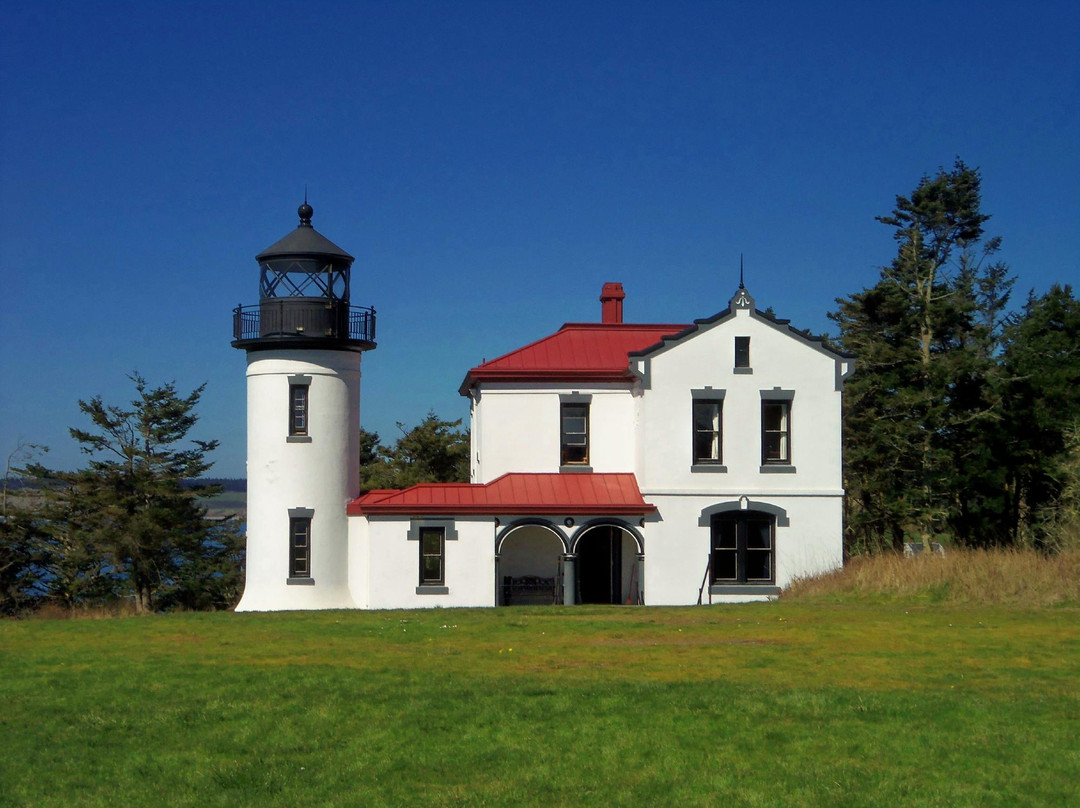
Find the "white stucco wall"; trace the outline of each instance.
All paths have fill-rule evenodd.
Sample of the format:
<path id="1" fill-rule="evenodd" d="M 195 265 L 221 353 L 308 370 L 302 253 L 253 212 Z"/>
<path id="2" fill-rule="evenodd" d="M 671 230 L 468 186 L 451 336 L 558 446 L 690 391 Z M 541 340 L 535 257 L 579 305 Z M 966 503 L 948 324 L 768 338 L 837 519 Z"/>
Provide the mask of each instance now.
<path id="1" fill-rule="evenodd" d="M 643 531 L 646 545 L 645 564 L 646 603 L 650 605 L 690 605 L 696 603 L 710 553 L 711 532 L 707 518 L 702 525 L 702 512 L 711 506 L 732 501 L 724 497 L 693 495 L 677 496 L 654 496 L 647 498 L 658 506 L 658 520 L 650 520 Z M 777 524 L 774 549 L 775 585 L 783 589 L 795 579 L 837 568 L 842 564 L 842 497 L 753 495 L 748 497 L 750 510 L 762 504 L 782 509 L 786 514 L 787 525 Z M 742 595 L 713 595 L 713 603 L 765 599 L 752 593 Z M 707 587 L 702 602 L 709 602 Z"/>
<path id="2" fill-rule="evenodd" d="M 473 482 L 486 483 L 508 472 L 557 473 L 560 469 L 560 411 L 561 395 L 590 395 L 589 466 L 594 472 L 633 472 L 636 452 L 635 435 L 636 403 L 629 384 L 586 387 L 568 385 L 538 386 L 486 383 L 473 407 Z"/>
<path id="3" fill-rule="evenodd" d="M 836 381 L 836 359 L 773 325 L 751 316 L 748 310 L 738 310 L 737 316 L 709 327 L 637 364 L 646 382 L 640 406 L 640 449 L 635 468 L 641 490 L 653 493 L 707 491 L 741 494 L 747 491 L 839 493 L 842 485 L 841 437 L 841 394 Z M 709 387 L 723 392 L 723 463 L 726 473 L 692 471 L 692 391 Z M 791 461 L 795 473 L 763 473 L 761 459 L 761 391 L 794 391 L 791 407 Z M 734 373 L 734 337 L 750 336 L 751 373 Z"/>
<path id="4" fill-rule="evenodd" d="M 247 373 L 248 447 L 247 481 L 247 569 L 245 590 L 237 611 L 343 608 L 355 606 L 349 590 L 346 503 L 357 494 L 361 353 L 345 351 L 287 350 L 249 352 Z M 289 559 L 289 509 L 313 509 L 311 544 L 311 585 L 288 585 Z M 309 376 L 308 442 L 288 442 L 289 386 L 292 375 Z"/>
<path id="5" fill-rule="evenodd" d="M 419 587 L 420 563 L 419 540 L 408 538 L 412 521 L 409 517 L 355 516 L 349 518 L 350 549 L 349 574 L 353 596 L 358 607 L 376 609 L 494 606 L 495 600 L 495 523 L 492 517 L 458 517 L 450 520 L 458 538 L 445 540 L 444 574 L 446 593 L 426 594 L 432 590 Z M 428 523 L 447 521 L 434 516 Z"/>

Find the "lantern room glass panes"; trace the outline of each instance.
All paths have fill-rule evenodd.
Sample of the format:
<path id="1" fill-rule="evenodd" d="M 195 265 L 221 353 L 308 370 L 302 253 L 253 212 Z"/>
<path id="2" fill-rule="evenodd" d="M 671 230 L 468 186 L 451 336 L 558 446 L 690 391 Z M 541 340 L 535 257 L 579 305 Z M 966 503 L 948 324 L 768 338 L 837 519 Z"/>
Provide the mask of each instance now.
<path id="1" fill-rule="evenodd" d="M 347 265 L 337 265 L 314 259 L 289 259 L 268 260 L 261 264 L 260 294 L 262 298 L 289 297 L 315 297 L 347 301 L 349 297 L 349 269 Z"/>

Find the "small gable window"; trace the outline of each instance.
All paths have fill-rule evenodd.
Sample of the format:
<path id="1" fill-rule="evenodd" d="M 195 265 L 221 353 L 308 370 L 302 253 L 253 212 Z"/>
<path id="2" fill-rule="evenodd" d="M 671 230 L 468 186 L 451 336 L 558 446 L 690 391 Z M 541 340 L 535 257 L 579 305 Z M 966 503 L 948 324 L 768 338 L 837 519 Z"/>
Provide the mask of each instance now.
<path id="1" fill-rule="evenodd" d="M 750 363 L 750 336 L 736 336 L 734 339 L 734 365 L 735 369 L 740 369 L 749 370 L 751 366 Z"/>

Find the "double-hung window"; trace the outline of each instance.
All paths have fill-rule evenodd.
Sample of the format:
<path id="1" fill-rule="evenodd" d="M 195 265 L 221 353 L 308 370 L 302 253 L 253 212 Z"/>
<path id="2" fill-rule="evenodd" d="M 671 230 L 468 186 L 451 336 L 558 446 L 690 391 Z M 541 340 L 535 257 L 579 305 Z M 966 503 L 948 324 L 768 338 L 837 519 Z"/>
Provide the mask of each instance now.
<path id="1" fill-rule="evenodd" d="M 693 399 L 693 465 L 722 464 L 722 427 L 723 399 Z"/>
<path id="2" fill-rule="evenodd" d="M 422 526 L 419 530 L 420 560 L 420 574 L 419 583 L 420 587 L 441 586 L 445 584 L 445 531 L 444 527 Z"/>
<path id="3" fill-rule="evenodd" d="M 567 402 L 563 401 L 561 407 L 560 466 L 587 466 L 589 462 L 589 402 Z"/>
<path id="4" fill-rule="evenodd" d="M 763 471 L 772 466 L 776 470 L 793 471 L 792 462 L 792 409 L 793 391 L 776 390 L 762 391 L 761 412 L 761 461 Z"/>

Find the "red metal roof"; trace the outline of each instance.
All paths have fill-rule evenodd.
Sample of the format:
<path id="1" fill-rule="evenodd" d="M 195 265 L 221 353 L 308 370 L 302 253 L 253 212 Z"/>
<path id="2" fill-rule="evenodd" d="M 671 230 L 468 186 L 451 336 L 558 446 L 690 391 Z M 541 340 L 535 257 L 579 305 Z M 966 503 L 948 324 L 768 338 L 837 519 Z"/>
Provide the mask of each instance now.
<path id="1" fill-rule="evenodd" d="M 508 473 L 486 484 L 470 484 L 448 483 L 422 484 L 395 491 L 377 490 L 366 493 L 349 504 L 347 509 L 348 515 L 394 514 L 545 514 L 580 514 L 584 515 L 647 514 L 656 510 L 655 506 L 644 502 L 633 473 L 588 473 L 574 474 Z"/>
<path id="2" fill-rule="evenodd" d="M 478 381 L 517 381 L 590 381 L 599 382 L 632 380 L 627 353 L 642 350 L 658 343 L 662 337 L 679 333 L 690 326 L 678 324 L 567 323 L 555 333 L 469 370 L 459 390 L 464 395 Z"/>

